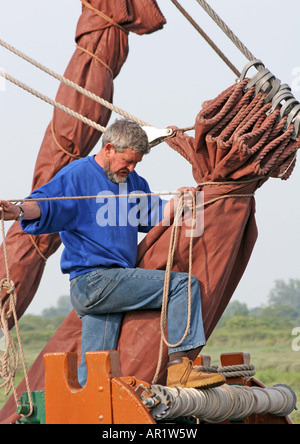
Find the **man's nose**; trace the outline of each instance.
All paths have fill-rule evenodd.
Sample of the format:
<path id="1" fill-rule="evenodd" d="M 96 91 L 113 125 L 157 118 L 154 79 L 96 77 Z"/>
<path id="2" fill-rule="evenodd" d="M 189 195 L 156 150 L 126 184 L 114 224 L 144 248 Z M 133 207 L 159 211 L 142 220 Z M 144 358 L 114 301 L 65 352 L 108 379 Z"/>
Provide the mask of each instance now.
<path id="1" fill-rule="evenodd" d="M 129 165 L 128 166 L 127 168 L 130 173 L 133 172 L 136 166 L 136 164 L 134 163 Z"/>

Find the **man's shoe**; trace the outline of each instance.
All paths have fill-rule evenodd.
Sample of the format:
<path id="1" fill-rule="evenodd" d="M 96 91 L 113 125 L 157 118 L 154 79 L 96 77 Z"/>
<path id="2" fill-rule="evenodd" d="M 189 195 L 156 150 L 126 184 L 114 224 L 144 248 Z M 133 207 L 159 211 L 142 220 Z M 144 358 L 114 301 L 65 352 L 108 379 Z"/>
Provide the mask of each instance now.
<path id="1" fill-rule="evenodd" d="M 176 363 L 169 365 L 168 369 L 167 380 L 167 386 L 172 387 L 177 386 L 183 388 L 201 388 L 199 389 L 212 388 L 217 387 L 224 384 L 226 380 L 224 376 L 218 373 L 206 373 L 193 369 L 193 362 L 186 357 L 182 357 L 180 363 Z"/>

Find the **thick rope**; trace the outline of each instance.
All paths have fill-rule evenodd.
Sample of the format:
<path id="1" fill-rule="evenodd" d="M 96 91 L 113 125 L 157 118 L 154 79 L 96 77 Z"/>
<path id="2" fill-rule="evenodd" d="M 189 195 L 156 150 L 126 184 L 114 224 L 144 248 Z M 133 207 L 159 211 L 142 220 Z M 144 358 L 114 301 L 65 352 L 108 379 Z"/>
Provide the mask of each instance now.
<path id="1" fill-rule="evenodd" d="M 179 10 L 183 15 L 192 25 L 199 33 L 211 47 L 220 57 L 234 73 L 236 75 L 240 78 L 241 74 L 239 71 L 225 55 L 210 38 L 203 30 L 195 21 L 190 15 L 182 6 L 177 0 L 171 0 L 172 2 Z"/>
<path id="2" fill-rule="evenodd" d="M 5 341 L 5 350 L 0 360 L 0 377 L 5 381 L 0 386 L 0 388 L 5 387 L 5 395 L 8 395 L 12 388 L 14 397 L 16 404 L 18 404 L 17 394 L 14 382 L 16 372 L 18 368 L 19 360 L 19 356 L 17 348 L 8 328 L 8 321 L 11 316 L 13 316 L 17 337 L 26 386 L 30 407 L 30 412 L 26 417 L 31 415 L 33 412 L 33 406 L 24 354 L 20 334 L 16 309 L 17 296 L 14 283 L 10 278 L 6 240 L 3 211 L 1 214 L 1 224 L 3 243 L 4 258 L 7 277 L 0 282 L 0 317 L 1 327 L 4 333 Z M 2 293 L 4 289 L 8 296 L 5 302 L 3 304 Z"/>
<path id="3" fill-rule="evenodd" d="M 63 76 L 48 68 L 32 58 L 12 46 L 6 42 L 0 39 L 0 45 L 16 55 L 49 75 L 69 87 L 91 99 L 117 114 L 136 122 L 137 123 L 142 126 L 150 126 L 147 123 L 124 110 L 116 106 L 102 98 L 75 83 Z M 31 88 L 15 79 L 12 82 L 13 76 L 11 79 L 7 78 L 11 82 L 24 89 Z M 100 126 L 94 127 L 93 125 L 89 125 L 102 132 L 104 132 L 106 128 Z M 52 99 L 47 99 L 45 101 L 54 106 L 56 106 L 52 103 Z M 0 74 L 4 78 L 6 73 L 0 70 Z M 36 95 L 43 100 L 45 99 L 34 93 Z M 84 50 L 80 46 L 79 50 Z M 28 92 L 33 93 L 32 91 L 29 90 Z M 90 124 L 85 121 L 84 123 Z M 23 87 L 23 85 L 27 87 Z"/>
<path id="4" fill-rule="evenodd" d="M 216 366 L 194 366 L 193 368 L 194 370 L 206 373 L 219 373 L 226 377 L 226 379 L 230 378 L 247 377 L 252 377 L 256 374 L 255 370 L 255 366 L 251 364 L 244 364 L 240 365 L 236 365 L 220 367 Z"/>
<path id="5" fill-rule="evenodd" d="M 227 36 L 235 45 L 249 61 L 253 60 L 256 58 L 254 56 L 249 50 L 234 33 L 228 26 L 221 18 L 209 5 L 205 0 L 196 0 L 199 4 L 207 13 L 221 29 Z"/>
<path id="6" fill-rule="evenodd" d="M 103 133 L 105 132 L 106 128 L 87 118 L 65 106 L 50 98 L 34 89 L 22 82 L 0 69 L 0 76 L 4 77 L 7 80 L 26 91 L 40 99 L 62 111 L 71 116 L 86 124 Z"/>

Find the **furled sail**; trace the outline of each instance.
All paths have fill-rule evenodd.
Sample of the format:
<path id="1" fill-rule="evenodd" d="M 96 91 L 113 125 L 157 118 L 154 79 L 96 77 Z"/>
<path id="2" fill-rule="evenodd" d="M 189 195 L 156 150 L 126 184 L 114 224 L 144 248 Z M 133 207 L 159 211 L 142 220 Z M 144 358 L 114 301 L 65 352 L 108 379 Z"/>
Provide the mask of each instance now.
<path id="1" fill-rule="evenodd" d="M 190 136 L 174 127 L 174 135 L 165 141 L 192 164 L 194 178 L 198 184 L 198 189 L 204 191 L 204 232 L 193 240 L 193 273 L 200 281 L 205 332 L 208 339 L 216 326 L 244 272 L 257 238 L 257 229 L 255 219 L 255 191 L 271 177 L 286 179 L 291 176 L 296 160 L 296 153 L 300 146 L 299 129 L 295 132 L 296 114 L 291 115 L 289 106 L 280 107 L 280 96 L 288 93 L 275 81 L 267 91 L 261 87 L 265 85 L 264 74 L 269 80 L 273 77 L 261 71 L 257 82 L 244 79 L 233 85 L 213 100 L 204 103 L 195 121 L 195 137 Z M 113 77 L 117 75 L 127 56 L 128 46 L 126 30 L 141 33 L 151 32 L 161 28 L 165 22 L 154 0 L 90 1 L 95 11 L 83 0 L 84 8 L 77 29 L 77 49 L 66 72 L 67 77 L 110 101 L 112 96 Z M 60 111 L 56 111 L 46 133 L 36 165 L 33 189 L 48 181 L 60 169 L 75 158 L 87 155 L 99 139 L 99 133 L 65 115 Z M 142 380 L 151 382 L 157 365 L 160 340 L 160 311 L 137 311 L 125 314 L 119 345 L 121 371 L 123 375 L 133 375 Z M 61 242 L 58 236 L 40 236 L 34 241 L 20 231 L 18 224 L 14 224 L 8 234 L 7 243 L 10 256 L 11 276 L 17 287 L 18 297 L 17 309 L 19 317 L 24 313 L 39 284 L 47 258 L 56 251 Z M 69 351 L 80 353 L 81 323 L 73 310 L 45 347 L 29 372 L 32 390 L 43 390 L 44 378 L 43 355 L 50 352 Z M 138 267 L 157 269 L 166 269 L 172 227 L 162 223 L 150 231 L 139 247 Z M 105 126 L 111 113 L 84 98 L 61 85 L 58 95 L 59 101 Z M 188 272 L 190 239 L 184 234 L 183 225 L 179 231 L 173 262 L 173 270 Z M 14 421 L 15 402 L 12 398 L 0 413 L 0 422 Z M 167 357 L 167 350 L 165 346 L 160 374 L 157 382 L 164 383 Z M 18 388 L 19 395 L 26 388 L 22 382 Z M 198 350 L 191 354 L 192 359 L 196 357 Z M 99 16 L 100 9 L 106 15 Z"/>

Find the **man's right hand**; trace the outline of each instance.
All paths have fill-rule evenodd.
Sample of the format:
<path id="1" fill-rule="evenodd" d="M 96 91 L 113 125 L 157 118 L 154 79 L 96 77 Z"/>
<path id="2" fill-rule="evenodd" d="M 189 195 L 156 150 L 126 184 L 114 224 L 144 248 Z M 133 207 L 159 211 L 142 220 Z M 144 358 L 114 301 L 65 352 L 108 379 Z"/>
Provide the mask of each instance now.
<path id="1" fill-rule="evenodd" d="M 15 220 L 19 217 L 20 213 L 20 209 L 18 205 L 14 205 L 7 201 L 0 200 L 0 218 L 3 211 L 5 221 Z M 41 216 L 41 212 L 40 207 L 38 203 L 34 201 L 30 202 L 25 202 L 21 205 L 24 212 L 24 217 L 23 215 L 24 220 L 30 220 L 39 219 Z"/>
<path id="2" fill-rule="evenodd" d="M 18 206 L 14 205 L 9 202 L 4 200 L 0 200 L 0 217 L 2 217 L 2 213 L 4 215 L 4 219 L 5 221 L 16 220 L 20 213 L 20 210 Z"/>

